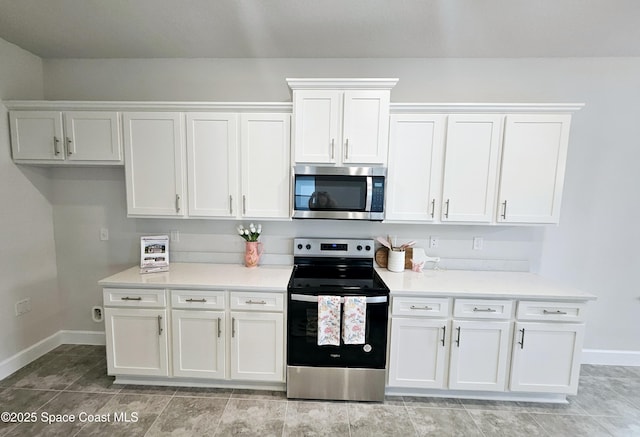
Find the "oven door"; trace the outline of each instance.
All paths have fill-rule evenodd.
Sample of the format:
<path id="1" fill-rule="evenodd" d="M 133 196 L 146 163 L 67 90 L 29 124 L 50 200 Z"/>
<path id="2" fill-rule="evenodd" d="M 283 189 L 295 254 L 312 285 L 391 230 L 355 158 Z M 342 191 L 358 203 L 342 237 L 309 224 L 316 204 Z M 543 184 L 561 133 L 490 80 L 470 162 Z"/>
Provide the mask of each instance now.
<path id="1" fill-rule="evenodd" d="M 386 359 L 387 331 L 388 317 L 388 295 L 367 297 L 365 331 L 365 343 L 356 345 L 344 344 L 341 339 L 341 346 L 327 345 L 318 346 L 318 295 L 312 295 L 289 293 L 288 305 L 287 364 L 291 366 L 340 367 L 385 369 Z M 344 295 L 339 292 L 333 295 Z"/>

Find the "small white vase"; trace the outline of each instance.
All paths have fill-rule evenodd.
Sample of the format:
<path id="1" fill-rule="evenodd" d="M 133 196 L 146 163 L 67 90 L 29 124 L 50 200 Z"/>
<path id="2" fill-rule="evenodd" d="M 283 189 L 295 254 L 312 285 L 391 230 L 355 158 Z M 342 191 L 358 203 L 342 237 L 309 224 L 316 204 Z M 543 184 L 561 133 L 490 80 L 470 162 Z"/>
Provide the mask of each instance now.
<path id="1" fill-rule="evenodd" d="M 405 268 L 405 251 L 395 250 L 389 250 L 388 254 L 388 258 L 387 269 L 393 272 L 403 272 Z"/>

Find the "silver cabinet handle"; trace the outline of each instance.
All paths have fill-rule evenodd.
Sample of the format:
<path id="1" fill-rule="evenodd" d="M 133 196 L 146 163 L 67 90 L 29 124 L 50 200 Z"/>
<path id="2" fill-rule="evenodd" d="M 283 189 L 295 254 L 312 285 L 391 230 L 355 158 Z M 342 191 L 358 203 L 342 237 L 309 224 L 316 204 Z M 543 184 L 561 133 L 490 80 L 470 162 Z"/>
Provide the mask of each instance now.
<path id="1" fill-rule="evenodd" d="M 331 159 L 332 161 L 335 157 L 335 139 L 332 138 L 331 141 Z"/>
<path id="2" fill-rule="evenodd" d="M 188 298 L 187 300 L 186 298 L 186 302 L 198 302 L 203 303 L 207 302 L 205 298 L 199 299 Z"/>
<path id="3" fill-rule="evenodd" d="M 142 299 L 142 297 L 134 297 L 124 296 L 126 297 L 121 297 L 121 300 L 128 301 L 141 301 Z"/>
<path id="4" fill-rule="evenodd" d="M 443 348 L 445 345 L 446 328 L 446 325 L 444 325 L 443 328 L 443 333 L 441 341 L 442 343 Z"/>
<path id="5" fill-rule="evenodd" d="M 492 313 L 497 311 L 496 309 L 490 308 L 482 308 L 474 307 L 473 312 L 488 312 Z"/>
<path id="6" fill-rule="evenodd" d="M 525 330 L 524 328 L 518 331 L 522 332 L 521 341 L 517 343 L 520 345 L 521 349 L 525 348 L 524 347 L 524 340 L 525 334 Z"/>
<path id="7" fill-rule="evenodd" d="M 231 195 L 229 195 L 229 207 L 230 215 L 233 215 L 233 196 Z"/>
<path id="8" fill-rule="evenodd" d="M 567 312 L 562 311 L 558 310 L 554 311 L 549 311 L 545 309 L 544 311 L 543 309 L 543 314 L 548 315 L 567 315 Z"/>
<path id="9" fill-rule="evenodd" d="M 162 316 L 158 315 L 157 317 L 158 323 L 158 333 L 159 337 L 161 335 L 163 331 L 162 326 Z"/>
<path id="10" fill-rule="evenodd" d="M 235 318 L 232 318 L 232 338 L 235 337 Z"/>
<path id="11" fill-rule="evenodd" d="M 59 145 L 60 140 L 55 136 L 53 137 L 54 141 L 54 151 L 55 155 L 59 155 L 60 154 Z"/>
<path id="12" fill-rule="evenodd" d="M 242 198 L 243 211 L 243 215 L 246 215 L 246 195 L 243 195 Z"/>
<path id="13" fill-rule="evenodd" d="M 68 155 L 72 155 L 72 140 L 68 137 L 66 137 L 67 149 L 67 153 Z"/>
<path id="14" fill-rule="evenodd" d="M 267 302 L 263 300 L 259 301 L 248 300 L 244 302 L 247 304 L 255 304 L 266 305 Z"/>
<path id="15" fill-rule="evenodd" d="M 433 308 L 429 306 L 426 305 L 421 307 L 419 306 L 411 305 L 410 308 L 412 310 L 425 310 L 429 311 L 433 310 Z"/>
<path id="16" fill-rule="evenodd" d="M 345 160 L 346 162 L 349 158 L 349 141 L 350 140 L 346 139 L 345 144 Z"/>
<path id="17" fill-rule="evenodd" d="M 503 211 L 501 215 L 502 219 L 506 219 L 507 205 L 507 201 L 505 200 L 506 201 L 502 202 L 503 207 Z"/>
<path id="18" fill-rule="evenodd" d="M 445 203 L 446 206 L 445 211 L 445 218 L 448 218 L 449 216 L 449 209 L 450 199 L 447 199 Z"/>
<path id="19" fill-rule="evenodd" d="M 181 198 L 179 194 L 176 194 L 175 201 L 175 205 L 176 213 L 179 213 L 181 209 Z"/>
<path id="20" fill-rule="evenodd" d="M 456 328 L 457 332 L 456 346 L 459 347 L 460 345 L 460 339 L 461 327 L 458 327 Z"/>
<path id="21" fill-rule="evenodd" d="M 221 319 L 219 318 L 217 318 L 217 337 L 220 338 L 221 336 Z"/>
<path id="22" fill-rule="evenodd" d="M 430 214 L 432 218 L 434 218 L 435 210 L 435 197 L 431 202 L 431 212 Z"/>

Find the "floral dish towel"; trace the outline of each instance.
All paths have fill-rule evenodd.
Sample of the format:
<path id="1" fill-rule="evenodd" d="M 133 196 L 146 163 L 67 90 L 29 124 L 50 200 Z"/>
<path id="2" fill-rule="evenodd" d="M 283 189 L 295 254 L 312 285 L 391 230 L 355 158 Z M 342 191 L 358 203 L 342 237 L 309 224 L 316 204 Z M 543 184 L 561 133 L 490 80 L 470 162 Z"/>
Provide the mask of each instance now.
<path id="1" fill-rule="evenodd" d="M 365 342 L 366 305 L 366 296 L 344 296 L 343 324 L 342 335 L 344 344 L 364 344 Z"/>
<path id="2" fill-rule="evenodd" d="M 317 343 L 319 346 L 326 345 L 340 345 L 340 332 L 341 298 L 338 296 L 318 296 L 318 338 Z"/>

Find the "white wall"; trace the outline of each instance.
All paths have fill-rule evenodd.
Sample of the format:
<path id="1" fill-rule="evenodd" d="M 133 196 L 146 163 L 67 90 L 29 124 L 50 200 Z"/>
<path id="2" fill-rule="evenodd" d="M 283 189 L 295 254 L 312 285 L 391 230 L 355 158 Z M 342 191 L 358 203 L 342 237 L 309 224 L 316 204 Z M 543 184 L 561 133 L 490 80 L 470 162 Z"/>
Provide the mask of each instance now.
<path id="1" fill-rule="evenodd" d="M 49 199 L 52 193 L 48 170 L 30 167 L 21 167 L 14 165 L 11 159 L 8 112 L 0 102 L 0 202 L 2 206 L 0 219 L 0 363 L 22 350 L 55 333 L 61 328 L 60 299 L 57 284 L 57 275 L 53 231 L 52 209 Z M 43 99 L 43 72 L 41 59 L 0 38 L 0 99 Z M 15 302 L 26 298 L 31 298 L 32 311 L 19 317 L 15 316 Z"/>
<path id="2" fill-rule="evenodd" d="M 373 236 L 392 232 L 402 237 L 423 239 L 435 234 L 446 238 L 438 254 L 453 258 L 486 258 L 528 263 L 532 269 L 599 296 L 599 301 L 591 305 L 585 348 L 640 351 L 637 322 L 640 306 L 635 285 L 640 262 L 632 246 L 640 242 L 636 225 L 640 212 L 635 190 L 640 184 L 636 163 L 640 161 L 636 106 L 639 99 L 640 58 L 571 59 L 338 59 L 49 60 L 44 62 L 46 99 L 107 100 L 290 101 L 285 77 L 400 77 L 400 82 L 392 92 L 392 102 L 586 102 L 586 108 L 574 115 L 560 227 L 516 228 L 437 226 L 325 223 L 313 222 L 265 225 L 265 241 L 278 254 L 287 256 L 291 236 L 324 235 Z M 61 283 L 73 306 L 64 326 L 70 329 L 90 329 L 88 305 L 101 301 L 94 279 L 136 261 L 137 235 L 179 229 L 185 237 L 174 247 L 184 259 L 219 259 L 221 251 L 238 252 L 226 258 L 236 260 L 241 247 L 232 236 L 235 223 L 223 222 L 125 219 L 124 192 L 121 170 L 105 169 L 97 171 L 63 169 L 53 171 L 54 214 Z M 109 226 L 113 240 L 105 244 L 97 241 L 99 222 Z M 471 236 L 484 236 L 487 241 L 483 252 L 471 252 Z M 73 230 L 78 228 L 87 239 L 78 239 Z"/>

